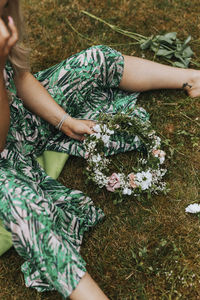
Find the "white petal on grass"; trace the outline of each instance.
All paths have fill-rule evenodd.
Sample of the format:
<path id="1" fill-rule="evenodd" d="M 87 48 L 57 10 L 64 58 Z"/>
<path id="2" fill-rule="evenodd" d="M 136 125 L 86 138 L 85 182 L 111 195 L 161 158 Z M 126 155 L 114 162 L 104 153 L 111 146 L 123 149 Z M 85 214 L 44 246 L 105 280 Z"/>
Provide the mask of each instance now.
<path id="1" fill-rule="evenodd" d="M 186 207 L 185 211 L 188 213 L 200 213 L 200 205 L 196 203 L 194 204 L 190 204 L 190 205 Z"/>

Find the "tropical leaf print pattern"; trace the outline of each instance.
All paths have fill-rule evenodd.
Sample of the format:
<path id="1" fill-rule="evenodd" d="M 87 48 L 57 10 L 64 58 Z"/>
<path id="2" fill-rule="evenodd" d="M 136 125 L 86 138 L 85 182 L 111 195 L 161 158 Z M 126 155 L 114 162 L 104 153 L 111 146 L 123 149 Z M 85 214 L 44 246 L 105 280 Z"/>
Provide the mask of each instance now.
<path id="1" fill-rule="evenodd" d="M 4 222 L 5 227 L 12 232 L 13 244 L 16 250 L 25 260 L 22 268 L 27 286 L 33 287 L 40 291 L 58 290 L 66 299 L 75 288 L 86 271 L 85 262 L 79 254 L 83 233 L 100 221 L 104 216 L 101 209 L 94 207 L 93 202 L 80 191 L 65 187 L 45 174 L 35 159 L 45 150 L 53 150 L 84 157 L 85 153 L 81 142 L 73 140 L 58 131 L 52 126 L 26 109 L 21 100 L 17 97 L 13 79 L 13 68 L 8 63 L 5 74 L 6 86 L 12 96 L 11 109 L 11 123 L 5 150 L 0 155 L 0 217 Z M 95 46 L 72 56 L 66 60 L 46 70 L 38 72 L 35 76 L 49 92 L 56 101 L 70 114 L 76 118 L 97 120 L 100 112 L 114 114 L 120 111 L 126 112 L 133 107 L 133 117 L 136 115 L 143 119 L 148 119 L 148 114 L 141 108 L 136 106 L 137 93 L 127 93 L 119 90 L 118 86 L 123 73 L 123 58 L 120 53 L 106 46 Z M 139 146 L 132 139 L 116 135 L 105 152 L 106 155 L 132 150 Z"/>

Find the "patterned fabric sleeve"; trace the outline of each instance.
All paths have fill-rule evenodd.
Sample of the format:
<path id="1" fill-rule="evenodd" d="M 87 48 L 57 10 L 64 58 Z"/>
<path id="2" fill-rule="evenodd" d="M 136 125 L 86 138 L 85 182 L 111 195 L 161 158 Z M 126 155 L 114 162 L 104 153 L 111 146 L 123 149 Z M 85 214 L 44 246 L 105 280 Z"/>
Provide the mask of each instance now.
<path id="1" fill-rule="evenodd" d="M 12 93 L 10 94 L 15 94 L 16 96 L 16 90 L 14 82 L 14 71 L 10 62 L 8 61 L 7 61 L 4 71 L 4 78 L 6 89 L 10 91 Z"/>

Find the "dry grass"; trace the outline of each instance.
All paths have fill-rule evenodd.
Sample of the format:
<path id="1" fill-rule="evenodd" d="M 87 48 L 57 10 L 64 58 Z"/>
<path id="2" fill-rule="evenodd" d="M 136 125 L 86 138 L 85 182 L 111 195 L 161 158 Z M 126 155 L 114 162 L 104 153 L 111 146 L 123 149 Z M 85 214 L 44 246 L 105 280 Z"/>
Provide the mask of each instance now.
<path id="1" fill-rule="evenodd" d="M 132 198 L 128 198 L 121 204 L 116 206 L 112 205 L 112 196 L 104 190 L 97 195 L 93 186 L 86 187 L 82 173 L 86 163 L 81 159 L 73 158 L 69 159 L 59 179 L 64 184 L 71 187 L 79 188 L 91 196 L 95 203 L 105 209 L 106 219 L 85 237 L 81 253 L 88 264 L 88 270 L 108 296 L 113 300 L 146 299 L 200 299 L 199 220 L 197 216 L 186 215 L 184 210 L 187 205 L 193 202 L 199 202 L 200 180 L 200 149 L 199 144 L 200 132 L 195 120 L 199 122 L 200 103 L 198 99 L 189 99 L 183 92 L 171 91 L 155 91 L 141 94 L 140 103 L 150 112 L 153 125 L 162 136 L 165 143 L 170 144 L 168 154 L 171 153 L 171 159 L 168 163 L 168 171 L 167 180 L 171 190 L 167 196 L 159 196 L 139 202 Z M 177 31 L 180 38 L 184 38 L 190 33 L 193 38 L 192 47 L 196 54 L 197 62 L 200 48 L 199 31 L 199 19 L 200 7 L 199 0 L 188 1 L 184 0 L 106 0 L 99 1 L 77 0 L 24 0 L 24 10 L 28 26 L 29 44 L 32 49 L 31 60 L 33 72 L 43 69 L 93 44 L 121 44 L 114 47 L 126 54 L 142 55 L 141 51 L 135 46 L 127 44 L 131 42 L 128 38 L 113 32 L 104 25 L 81 14 L 82 8 L 122 28 L 137 32 L 147 36 L 163 32 Z M 5 300 L 34 299 L 39 300 L 62 299 L 57 292 L 39 294 L 34 290 L 25 288 L 20 268 L 22 260 L 13 249 L 0 258 L 0 299 Z M 66 24 L 66 17 L 80 33 L 91 38 L 93 42 L 81 38 Z M 130 158 L 133 154 L 129 153 L 122 157 L 126 163 L 126 155 Z M 147 53 L 146 57 L 151 58 L 151 54 Z"/>

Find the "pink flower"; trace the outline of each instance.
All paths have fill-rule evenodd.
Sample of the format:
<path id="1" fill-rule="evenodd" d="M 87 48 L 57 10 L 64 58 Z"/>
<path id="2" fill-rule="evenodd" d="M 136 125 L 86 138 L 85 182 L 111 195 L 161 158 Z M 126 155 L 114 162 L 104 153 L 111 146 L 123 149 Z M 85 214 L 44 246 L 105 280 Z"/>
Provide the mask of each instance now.
<path id="1" fill-rule="evenodd" d="M 109 177 L 108 181 L 108 185 L 107 183 L 106 189 L 111 192 L 112 192 L 116 191 L 114 190 L 120 188 L 121 185 L 119 176 L 117 175 L 119 174 L 114 173 Z"/>
<path id="2" fill-rule="evenodd" d="M 165 152 L 163 150 L 157 149 L 153 149 L 152 152 L 155 157 L 164 157 L 165 156 Z"/>
<path id="3" fill-rule="evenodd" d="M 137 186 L 135 182 L 135 177 L 134 173 L 130 173 L 128 176 L 129 178 L 129 184 L 132 188 L 136 188 Z"/>
<path id="4" fill-rule="evenodd" d="M 88 159 L 89 157 L 89 152 L 85 152 L 85 159 Z"/>
<path id="5" fill-rule="evenodd" d="M 152 153 L 154 156 L 159 158 L 160 160 L 161 165 L 163 162 L 164 162 L 166 153 L 162 150 L 158 149 L 154 149 L 153 148 Z"/>

